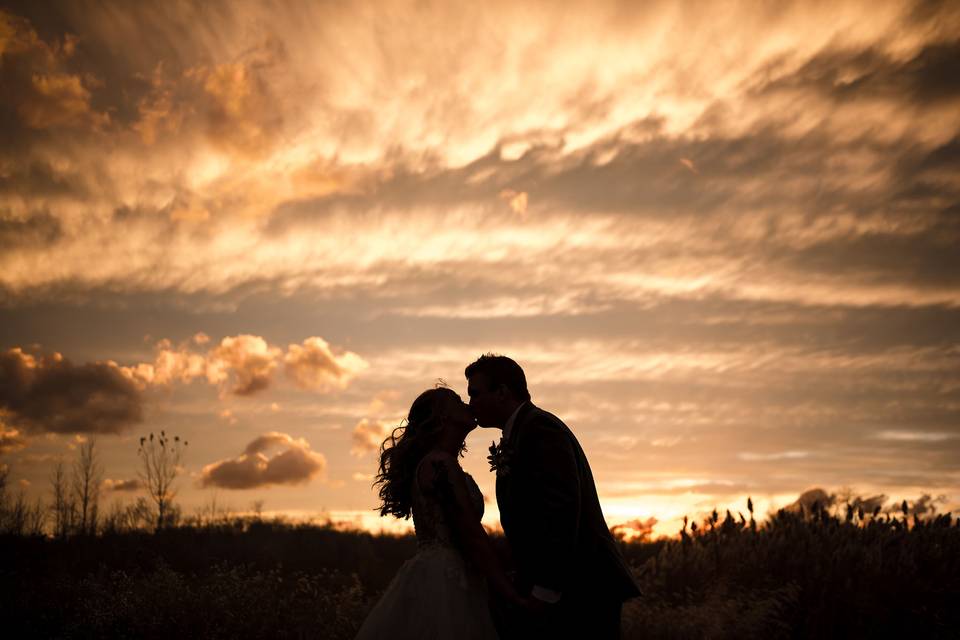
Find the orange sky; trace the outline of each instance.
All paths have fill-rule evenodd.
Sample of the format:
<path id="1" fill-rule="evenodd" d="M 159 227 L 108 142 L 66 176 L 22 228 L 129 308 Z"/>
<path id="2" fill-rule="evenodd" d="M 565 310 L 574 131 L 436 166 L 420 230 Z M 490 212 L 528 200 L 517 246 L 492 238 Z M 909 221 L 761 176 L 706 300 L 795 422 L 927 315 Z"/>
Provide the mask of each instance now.
<path id="1" fill-rule="evenodd" d="M 929 493 L 940 510 L 960 507 L 960 81 L 960 12 L 948 3 L 562 3 L 281 3 L 13 3 L 0 10 L 0 459 L 31 498 L 44 496 L 54 461 L 72 458 L 77 441 L 96 436 L 106 472 L 105 501 L 131 501 L 138 437 L 161 428 L 190 440 L 179 496 L 187 516 L 214 497 L 240 511 L 261 499 L 267 512 L 352 516 L 377 504 L 370 488 L 376 445 L 417 394 L 440 378 L 464 394 L 463 367 L 486 350 L 509 354 L 525 366 L 535 402 L 563 418 L 578 435 L 591 461 L 609 522 L 657 517 L 657 533 L 673 533 L 679 518 L 754 499 L 761 511 L 787 504 L 809 487 L 913 499 Z M 494 432 L 472 433 L 464 465 L 492 498 L 484 455 Z"/>

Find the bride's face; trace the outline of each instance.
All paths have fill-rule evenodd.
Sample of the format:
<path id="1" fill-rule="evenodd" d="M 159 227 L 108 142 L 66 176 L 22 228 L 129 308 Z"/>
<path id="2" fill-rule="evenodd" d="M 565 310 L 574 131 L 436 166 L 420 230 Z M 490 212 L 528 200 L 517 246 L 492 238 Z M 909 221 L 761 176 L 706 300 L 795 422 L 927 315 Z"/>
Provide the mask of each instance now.
<path id="1" fill-rule="evenodd" d="M 454 426 L 469 431 L 477 426 L 476 421 L 468 405 L 463 402 L 459 395 L 452 391 L 443 399 L 442 414 L 445 418 L 445 422 L 450 426 Z"/>

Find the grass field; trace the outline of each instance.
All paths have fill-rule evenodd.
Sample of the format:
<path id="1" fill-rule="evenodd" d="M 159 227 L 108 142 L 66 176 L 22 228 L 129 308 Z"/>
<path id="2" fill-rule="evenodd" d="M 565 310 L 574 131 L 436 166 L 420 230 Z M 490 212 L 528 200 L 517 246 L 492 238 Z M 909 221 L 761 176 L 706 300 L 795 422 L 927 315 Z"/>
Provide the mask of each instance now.
<path id="1" fill-rule="evenodd" d="M 132 531 L 55 539 L 38 536 L 7 535 L 0 538 L 3 561 L 0 589 L 4 620 L 17 638 L 91 638 L 95 637 L 204 638 L 271 637 L 298 638 L 351 638 L 367 612 L 403 562 L 417 550 L 413 537 L 380 536 L 322 526 L 294 526 L 282 523 L 239 519 L 209 526 L 171 528 L 155 533 Z M 809 513 L 782 512 L 759 524 L 716 514 L 672 540 L 623 542 L 623 552 L 636 573 L 645 595 L 626 604 L 623 616 L 624 638 L 931 637 L 960 638 L 960 521 L 945 515 L 925 520 L 889 515 L 832 514 L 816 509 Z"/>

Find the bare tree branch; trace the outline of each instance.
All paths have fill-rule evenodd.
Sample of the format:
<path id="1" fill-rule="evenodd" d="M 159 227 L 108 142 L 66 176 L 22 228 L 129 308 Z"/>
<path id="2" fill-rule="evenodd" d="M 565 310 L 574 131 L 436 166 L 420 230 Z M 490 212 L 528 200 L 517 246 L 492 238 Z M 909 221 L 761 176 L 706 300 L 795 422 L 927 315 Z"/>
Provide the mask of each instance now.
<path id="1" fill-rule="evenodd" d="M 75 504 L 67 480 L 63 462 L 58 461 L 50 478 L 51 489 L 53 494 L 53 501 L 50 507 L 53 518 L 53 535 L 59 538 L 65 538 L 74 527 L 75 517 Z"/>
<path id="2" fill-rule="evenodd" d="M 79 519 L 78 529 L 82 534 L 95 535 L 97 527 L 100 489 L 103 478 L 103 470 L 97 456 L 95 439 L 90 439 L 80 445 L 77 458 L 73 468 L 73 492 Z"/>
<path id="3" fill-rule="evenodd" d="M 175 436 L 171 439 L 162 430 L 158 438 L 153 432 L 147 437 L 141 437 L 138 452 L 142 464 L 138 474 L 147 489 L 149 495 L 157 507 L 157 530 L 166 526 L 176 510 L 172 508 L 176 492 L 173 484 L 179 472 L 179 464 L 184 450 L 188 443 Z"/>

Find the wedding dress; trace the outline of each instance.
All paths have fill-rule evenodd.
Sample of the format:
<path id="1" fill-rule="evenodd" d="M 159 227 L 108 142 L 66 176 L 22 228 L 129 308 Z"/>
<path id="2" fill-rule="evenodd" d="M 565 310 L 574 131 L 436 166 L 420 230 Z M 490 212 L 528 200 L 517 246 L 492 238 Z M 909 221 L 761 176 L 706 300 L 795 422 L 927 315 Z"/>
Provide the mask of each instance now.
<path id="1" fill-rule="evenodd" d="M 357 636 L 357 640 L 408 640 L 495 640 L 497 636 L 488 608 L 486 584 L 482 575 L 466 561 L 455 545 L 441 505 L 434 497 L 422 494 L 415 479 L 412 494 L 412 508 L 418 552 L 403 565 L 364 622 Z M 476 513 L 483 514 L 483 497 L 472 476 L 465 474 L 468 491 Z"/>

